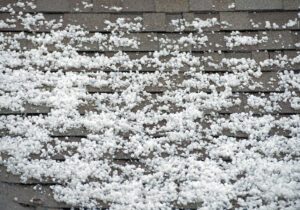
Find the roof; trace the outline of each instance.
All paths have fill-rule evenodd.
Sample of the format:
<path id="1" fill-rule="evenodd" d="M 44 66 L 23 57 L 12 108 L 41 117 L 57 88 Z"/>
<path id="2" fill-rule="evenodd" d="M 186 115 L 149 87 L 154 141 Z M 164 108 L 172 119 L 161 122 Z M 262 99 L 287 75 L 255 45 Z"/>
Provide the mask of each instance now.
<path id="1" fill-rule="evenodd" d="M 0 0 L 0 203 L 1 209 L 68 209 L 75 207 L 122 209 L 237 209 L 241 208 L 300 209 L 299 179 L 300 131 L 300 75 L 299 0 L 84 0 Z"/>

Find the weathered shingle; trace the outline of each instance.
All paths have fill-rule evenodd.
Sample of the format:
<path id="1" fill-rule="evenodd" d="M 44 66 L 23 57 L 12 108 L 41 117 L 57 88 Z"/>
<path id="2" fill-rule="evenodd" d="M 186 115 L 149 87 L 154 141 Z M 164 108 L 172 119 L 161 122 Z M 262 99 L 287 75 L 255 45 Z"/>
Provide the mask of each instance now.
<path id="1" fill-rule="evenodd" d="M 16 22 L 8 24 L 9 25 L 11 26 L 2 26 L 1 29 L 3 31 L 19 31 L 24 30 L 24 26 L 22 25 L 21 25 L 20 21 L 16 21 Z M 3 22 L 7 22 L 7 20 L 11 19 L 11 15 L 8 13 L 0 13 L 0 20 L 5 21 Z"/>
<path id="2" fill-rule="evenodd" d="M 83 2 L 84 1 L 78 0 L 55 0 L 51 1 L 45 0 L 34 0 L 37 2 L 37 6 L 36 11 L 43 12 L 87 12 L 92 11 L 92 5 L 93 7 L 92 0 L 87 0 Z"/>
<path id="3" fill-rule="evenodd" d="M 155 0 L 156 11 L 159 12 L 187 12 L 189 9 L 189 4 L 188 0 Z"/>
<path id="4" fill-rule="evenodd" d="M 279 30 L 284 28 L 291 29 L 298 29 L 299 27 L 299 23 L 298 16 L 297 12 L 260 12 L 258 13 L 249 13 L 249 17 L 252 23 L 253 23 L 252 27 L 257 30 L 270 29 L 279 29 Z"/>
<path id="5" fill-rule="evenodd" d="M 105 14 L 87 13 L 70 13 L 64 15 L 64 25 L 72 24 L 73 25 L 79 25 L 85 28 L 90 31 L 104 31 L 104 29 L 107 25 L 104 23 L 105 21 L 110 19 L 110 14 Z"/>
<path id="6" fill-rule="evenodd" d="M 256 51 L 252 51 L 252 59 L 253 59 L 258 63 L 267 59 L 269 59 L 269 53 L 266 51 L 262 51 L 254 50 Z"/>
<path id="7" fill-rule="evenodd" d="M 267 41 L 259 44 L 259 49 L 273 49 L 271 50 L 278 49 L 290 49 L 295 48 L 293 39 L 292 34 L 290 31 L 267 31 L 262 32 L 259 32 L 260 36 L 259 36 L 260 38 L 264 37 L 268 37 Z"/>
<path id="8" fill-rule="evenodd" d="M 196 0 L 189 0 L 189 5 L 190 11 L 209 11 L 213 10 L 213 0 L 200 0 L 202 1 Z"/>
<path id="9" fill-rule="evenodd" d="M 135 34 L 133 33 L 129 35 L 126 37 L 132 38 L 138 41 L 139 43 L 138 49 L 130 47 L 123 47 L 122 50 L 129 51 L 153 51 L 158 50 L 158 40 L 154 40 L 154 36 L 156 36 L 156 34 L 146 33 L 137 33 Z"/>
<path id="10" fill-rule="evenodd" d="M 135 19 L 140 17 L 141 19 L 143 16 L 143 14 L 141 13 L 111 13 L 110 16 L 110 21 L 112 22 L 116 22 L 118 18 L 119 19 L 121 18 L 125 20 L 125 22 L 136 22 L 134 21 Z"/>
<path id="11" fill-rule="evenodd" d="M 7 6 L 9 5 L 10 8 L 14 8 L 12 9 L 17 12 L 19 11 L 26 12 L 36 12 L 36 1 L 38 0 L 27 0 L 26 3 L 28 4 L 23 4 L 25 5 L 21 7 L 16 5 L 17 2 L 22 2 L 18 0 L 1 0 L 0 3 L 0 8 L 8 8 Z M 29 6 L 30 2 L 32 6 Z"/>
<path id="12" fill-rule="evenodd" d="M 231 30 L 243 30 L 250 29 L 250 21 L 249 17 L 248 12 L 220 12 L 220 20 L 221 22 L 225 22 L 229 24 L 226 24 L 222 25 L 222 29 Z"/>
<path id="13" fill-rule="evenodd" d="M 214 0 L 214 5 L 213 9 L 217 11 L 234 11 L 235 9 L 235 0 Z"/>
<path id="14" fill-rule="evenodd" d="M 291 32 L 292 34 L 292 36 L 294 44 L 297 44 L 296 48 L 299 49 L 300 49 L 300 32 L 296 31 Z"/>
<path id="15" fill-rule="evenodd" d="M 283 8 L 286 10 L 299 10 L 300 8 L 300 0 L 283 0 Z"/>
<path id="16" fill-rule="evenodd" d="M 267 114 L 299 114 L 300 110 L 291 108 L 290 101 L 279 102 L 280 109 L 273 112 L 248 106 L 248 97 L 252 95 L 259 96 L 258 92 L 268 92 L 262 97 L 270 97 L 270 92 L 279 91 L 285 91 L 285 87 L 279 87 L 278 70 L 287 70 L 300 71 L 300 63 L 292 62 L 283 68 L 276 65 L 267 65 L 262 68 L 262 75 L 257 77 L 250 74 L 260 68 L 255 66 L 253 70 L 237 71 L 222 63 L 223 59 L 232 59 L 238 63 L 235 59 L 253 59 L 257 63 L 271 58 L 275 59 L 279 55 L 291 58 L 299 56 L 300 42 L 298 9 L 300 5 L 300 0 L 83 0 L 29 0 L 37 3 L 37 8 L 11 6 L 17 11 L 32 12 L 42 12 L 46 21 L 54 20 L 59 21 L 63 16 L 64 26 L 71 24 L 83 26 L 89 31 L 81 41 L 82 37 L 71 42 L 69 37 L 62 40 L 63 44 L 50 42 L 45 44 L 48 40 L 42 38 L 43 32 L 51 37 L 50 28 L 42 24 L 37 24 L 31 33 L 24 32 L 26 36 L 38 36 L 42 44 L 26 39 L 19 40 L 21 49 L 14 49 L 15 45 L 11 46 L 17 54 L 21 50 L 35 49 L 26 53 L 34 55 L 34 50 L 41 53 L 44 47 L 51 53 L 47 59 L 64 63 L 59 59 L 55 60 L 55 54 L 60 55 L 62 47 L 74 47 L 71 52 L 98 58 L 100 64 L 102 58 L 95 55 L 107 55 L 109 62 L 104 59 L 103 63 L 109 63 L 114 60 L 113 56 L 121 53 L 125 60 L 127 55 L 133 60 L 142 60 L 140 67 L 126 68 L 122 65 L 123 59 L 119 60 L 121 64 L 90 67 L 89 57 L 82 60 L 83 65 L 74 66 L 66 64 L 62 67 L 54 65 L 37 67 L 29 65 L 34 70 L 52 73 L 56 71 L 62 72 L 75 71 L 81 74 L 93 71 L 104 71 L 110 75 L 100 87 L 86 86 L 79 86 L 85 94 L 95 94 L 95 99 L 102 93 L 116 94 L 124 91 L 124 97 L 134 98 L 130 95 L 126 95 L 127 91 L 143 95 L 143 90 L 151 95 L 133 108 L 121 105 L 118 110 L 122 110 L 121 114 L 127 114 L 133 118 L 137 116 L 126 110 L 137 111 L 146 111 L 150 114 L 163 104 L 156 97 L 166 91 L 179 91 L 181 87 L 186 89 L 183 98 L 193 91 L 203 94 L 211 93 L 216 83 L 225 81 L 224 86 L 216 86 L 213 91 L 222 91 L 227 90 L 239 93 L 233 98 L 241 100 L 241 104 L 237 104 L 227 108 L 211 106 L 205 107 L 195 103 L 197 108 L 206 115 L 212 111 L 222 115 L 209 116 L 215 120 L 222 116 L 231 117 L 230 113 Z M 46 194 L 39 194 L 26 184 L 20 185 L 19 176 L 4 178 L 0 168 L 0 210 L 6 202 L 1 196 L 9 193 L 12 201 L 14 197 L 11 193 L 15 193 L 19 197 L 15 201 L 23 205 L 15 208 L 24 210 L 29 208 L 40 209 L 48 208 L 55 209 L 68 208 L 72 206 L 62 203 L 58 203 L 50 196 L 51 190 L 46 186 Z M 133 75 L 131 71 L 139 73 L 157 73 L 158 67 L 147 62 L 145 57 L 157 59 L 156 53 L 165 55 L 159 55 L 158 63 L 172 59 L 176 60 L 182 56 L 189 55 L 181 61 L 186 62 L 178 68 L 179 72 L 170 80 L 167 76 L 160 87 L 158 84 L 146 86 L 141 92 L 135 88 L 141 83 L 133 84 L 124 80 L 116 80 L 116 70 L 122 72 L 126 71 Z M 143 17 L 142 23 L 144 28 L 141 32 L 126 33 L 127 24 L 121 25 L 126 29 L 117 29 L 116 34 L 121 33 L 123 38 L 136 39 L 141 45 L 137 48 L 121 46 L 131 43 L 131 40 L 122 40 L 105 30 L 105 19 L 114 22 L 119 18 L 134 22 L 135 17 Z M 34 105 L 29 103 L 24 105 L 24 110 L 13 110 L 1 107 L 0 115 L 35 115 L 42 114 L 47 115 L 54 108 L 47 105 Z M 91 128 L 81 126 L 67 129 L 63 131 L 57 128 L 49 130 L 49 134 L 53 136 L 67 136 L 71 139 L 77 137 L 79 143 L 85 137 L 91 133 Z M 97 107 L 95 103 L 83 98 L 84 104 L 80 104 L 76 109 L 84 121 L 89 111 L 96 113 L 102 112 L 102 108 Z M 247 138 L 251 133 L 236 131 L 232 128 L 222 128 L 216 135 Z M 201 28 L 202 22 L 197 25 L 196 17 L 202 20 L 217 18 L 221 24 L 213 27 L 203 28 L 204 32 L 197 33 L 195 27 Z M 247 77 L 251 75 L 251 80 L 261 83 L 256 86 L 238 84 L 243 79 L 231 81 L 237 85 L 229 84 L 225 77 L 239 74 L 246 80 L 251 81 Z M 189 22 L 195 21 L 195 26 L 186 28 L 179 33 L 171 23 L 182 18 Z M 180 103 L 167 102 L 170 106 L 166 114 L 161 112 L 166 117 L 175 110 L 184 116 L 189 107 L 181 107 Z M 16 32 L 25 30 L 23 25 L 17 19 L 16 28 L 1 28 L 4 37 L 13 36 Z M 108 39 L 102 41 L 84 41 L 99 31 L 105 33 L 97 35 L 109 38 L 118 46 L 107 47 Z M 235 36 L 232 32 L 242 30 L 238 35 L 240 39 L 236 41 L 237 46 L 230 47 L 226 45 L 226 37 Z M 267 37 L 266 41 L 261 43 L 246 43 L 242 36 L 262 38 Z M 283 129 L 278 129 L 271 128 L 270 135 L 277 133 L 284 136 L 290 136 L 289 130 Z M 208 41 L 203 44 L 196 43 L 192 46 L 193 39 L 188 39 L 189 34 L 200 39 L 207 36 Z M 196 125 L 211 132 L 216 129 L 210 129 L 212 122 L 202 122 Z M 130 154 L 124 156 L 118 150 L 114 157 L 122 158 L 130 163 Z M 9 3 L 13 4 L 21 0 L 0 0 L 0 6 L 4 6 Z M 169 73 L 178 67 L 176 62 L 171 62 L 171 66 L 165 68 Z M 13 135 L 6 129 L 0 129 L 0 136 L 8 136 Z M 199 59 L 201 66 L 190 64 L 190 54 L 195 60 Z M 199 203 L 191 203 L 181 208 L 199 208 Z M 5 20 L 11 16 L 3 11 L 0 15 L 0 20 Z M 158 122 L 155 126 L 164 132 L 168 126 L 162 127 L 163 123 Z M 45 180 L 35 180 L 34 184 L 39 183 L 43 186 L 50 183 Z M 298 19 L 295 25 L 282 27 L 294 19 Z M 167 48 L 172 49 L 170 53 L 152 51 L 163 50 Z M 176 45 L 181 37 L 185 37 L 184 44 Z M 267 21 L 280 27 L 266 27 Z M 192 76 L 195 81 L 186 81 L 185 77 Z M 167 46 L 163 43 L 163 39 L 169 39 Z M 146 124 L 140 124 L 139 129 L 150 125 Z M 195 87 L 187 88 L 191 83 L 195 83 Z M 11 206 L 5 206 L 4 210 L 11 210 Z M 69 59 L 67 54 L 60 57 L 64 59 Z M 101 77 L 97 78 L 96 83 L 100 84 Z M 9 46 L 5 45 L 3 50 L 8 50 Z M 123 81 L 126 85 L 117 87 Z M 192 72 L 192 67 L 199 75 Z M 8 187 L 4 182 L 11 182 Z M 103 207 L 110 207 L 100 202 Z M 176 93 L 174 99 L 180 98 Z M 59 162 L 64 160 L 62 155 L 60 159 Z M 33 61 L 25 59 L 26 63 Z M 299 89 L 295 93 L 299 96 Z M 12 66 L 11 71 L 16 71 Z M 158 136 L 163 134 L 153 133 Z M 187 151 L 185 146 L 182 151 Z M 180 21 L 178 26 L 182 26 Z M 211 78 L 207 83 L 207 78 Z M 77 88 L 77 84 L 72 90 Z"/>
<path id="17" fill-rule="evenodd" d="M 113 8 L 122 8 L 122 1 L 120 0 L 93 0 L 93 11 L 98 12 L 114 12 Z"/>
<path id="18" fill-rule="evenodd" d="M 85 1 L 79 0 L 69 0 L 70 2 L 70 11 L 73 12 L 88 12 L 92 11 L 93 5 L 93 0 L 83 0 Z"/>
<path id="19" fill-rule="evenodd" d="M 144 26 L 146 31 L 165 31 L 166 25 L 166 17 L 165 13 L 144 13 L 143 16 L 143 20 Z"/>
<path id="20" fill-rule="evenodd" d="M 282 0 L 236 0 L 236 10 L 274 10 L 283 9 L 283 5 Z"/>
<path id="21" fill-rule="evenodd" d="M 144 12 L 155 11 L 155 4 L 154 0 L 123 0 L 122 5 L 122 11 L 127 11 Z"/>
<path id="22" fill-rule="evenodd" d="M 194 18 L 206 21 L 207 20 L 215 19 L 218 21 L 216 22 L 221 22 L 220 18 L 220 14 L 218 13 L 195 13 L 194 16 Z M 216 25 L 209 27 L 207 27 L 201 28 L 205 31 L 215 31 L 220 29 L 220 24 L 214 24 Z"/>
<path id="23" fill-rule="evenodd" d="M 52 1 L 46 0 L 37 0 L 37 11 L 46 12 L 66 12 L 70 11 L 71 7 L 70 6 L 70 1 L 66 0 L 50 0 Z"/>
<path id="24" fill-rule="evenodd" d="M 183 18 L 182 14 L 178 13 L 176 14 L 166 14 L 166 31 L 169 32 L 173 32 L 178 28 L 173 24 L 172 23 L 173 20 L 178 20 Z"/>

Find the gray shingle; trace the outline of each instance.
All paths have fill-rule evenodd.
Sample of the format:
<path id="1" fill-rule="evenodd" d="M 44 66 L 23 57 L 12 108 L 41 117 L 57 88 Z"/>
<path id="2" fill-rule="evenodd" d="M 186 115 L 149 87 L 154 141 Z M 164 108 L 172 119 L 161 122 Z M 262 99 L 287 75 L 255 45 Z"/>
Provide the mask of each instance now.
<path id="1" fill-rule="evenodd" d="M 186 34 L 182 35 L 177 33 L 170 33 L 168 34 L 160 34 L 159 37 L 159 48 L 162 49 L 170 49 L 174 50 L 176 48 L 180 51 L 190 51 L 192 48 L 193 47 L 189 44 L 179 44 L 178 41 L 181 37 L 186 36 L 187 36 Z"/>
<path id="2" fill-rule="evenodd" d="M 52 1 L 46 0 L 37 0 L 37 11 L 48 12 L 66 12 L 70 11 L 70 2 L 67 0 L 50 0 Z"/>
<path id="3" fill-rule="evenodd" d="M 166 17 L 165 13 L 144 13 L 143 16 L 143 21 L 145 29 L 145 31 L 165 31 L 166 25 Z"/>
<path id="4" fill-rule="evenodd" d="M 289 59 L 290 58 L 294 58 L 298 56 L 299 56 L 298 51 L 284 51 L 284 55 L 287 55 Z M 293 64 L 292 62 L 290 68 L 294 70 L 298 70 L 299 72 L 300 67 L 300 63 L 293 62 Z"/>
<path id="5" fill-rule="evenodd" d="M 236 0 L 236 10 L 270 10 L 283 9 L 283 5 L 282 0 Z"/>
<path id="6" fill-rule="evenodd" d="M 269 54 L 269 58 L 272 59 L 278 59 L 279 56 L 283 56 L 283 54 L 284 56 L 283 51 L 279 50 L 275 51 L 270 51 Z"/>
<path id="7" fill-rule="evenodd" d="M 249 17 L 248 12 L 220 12 L 220 21 L 222 22 L 224 21 L 228 23 L 229 25 L 226 24 L 226 25 L 221 26 L 222 29 L 233 30 L 239 30 L 250 29 L 250 21 Z"/>
<path id="8" fill-rule="evenodd" d="M 127 11 L 144 12 L 155 11 L 155 5 L 154 0 L 123 0 L 122 4 L 123 10 L 121 11 Z"/>
<path id="9" fill-rule="evenodd" d="M 202 64 L 203 64 L 205 72 L 206 71 L 213 71 L 218 70 L 218 71 L 221 69 L 216 69 L 215 65 L 210 65 L 212 64 L 216 64 L 220 63 L 225 56 L 225 54 L 224 53 L 218 54 L 220 53 L 212 53 L 204 52 L 200 57 L 199 55 Z M 194 52 L 193 55 L 195 54 Z"/>
<path id="10" fill-rule="evenodd" d="M 247 52 L 235 52 L 231 53 L 223 53 L 225 54 L 225 58 L 229 59 L 233 58 L 238 59 L 245 58 L 247 59 L 252 57 L 251 53 Z"/>
<path id="11" fill-rule="evenodd" d="M 194 13 L 190 12 L 188 13 L 184 13 L 182 14 L 182 18 L 187 22 L 191 23 L 195 18 L 195 17 Z M 188 27 L 185 27 L 184 31 L 195 31 L 194 27 L 190 26 L 186 26 Z"/>
<path id="12" fill-rule="evenodd" d="M 249 13 L 249 18 L 253 24 L 252 27 L 255 29 L 266 29 L 266 21 L 268 21 L 271 25 L 275 24 L 279 26 L 278 30 L 282 29 L 282 26 L 286 25 L 289 21 L 290 20 L 296 20 L 298 19 L 298 15 L 297 12 L 262 12 L 258 13 Z M 299 27 L 299 21 L 297 21 L 297 24 L 293 26 L 289 27 L 286 28 L 290 29 L 298 29 Z M 254 26 L 255 24 L 255 28 Z"/>
<path id="13" fill-rule="evenodd" d="M 267 59 L 269 59 L 269 53 L 266 51 L 253 51 L 252 54 L 252 59 L 253 59 L 258 63 Z"/>
<path id="14" fill-rule="evenodd" d="M 16 21 L 15 23 L 9 23 L 8 20 L 12 19 L 12 16 L 8 13 L 0 13 L 0 20 L 4 21 L 4 23 L 8 23 L 7 24 L 15 27 L 3 27 L 2 25 L 1 30 L 2 31 L 20 31 L 24 30 L 24 26 L 22 25 L 21 25 L 20 21 Z"/>
<path id="15" fill-rule="evenodd" d="M 67 24 L 80 25 L 90 31 L 104 31 L 104 29 L 106 26 L 106 24 L 104 24 L 104 21 L 110 19 L 110 15 L 108 14 L 82 13 L 70 13 L 64 15 L 64 24 L 67 25 Z"/>
<path id="16" fill-rule="evenodd" d="M 235 0 L 214 0 L 214 10 L 219 11 L 234 11 L 235 9 Z"/>
<path id="17" fill-rule="evenodd" d="M 189 5 L 190 11 L 208 11 L 213 10 L 213 0 L 189 0 Z"/>
<path id="18" fill-rule="evenodd" d="M 93 3 L 92 5 L 92 0 L 83 0 L 85 1 L 79 0 L 69 0 L 70 7 L 70 11 L 77 12 L 88 12 L 92 11 Z"/>
<path id="19" fill-rule="evenodd" d="M 259 32 L 259 37 L 261 38 L 265 36 L 269 37 L 267 38 L 269 39 L 265 42 L 259 44 L 259 49 L 291 49 L 295 48 L 293 39 L 291 31 L 269 31 L 267 32 Z"/>
<path id="20" fill-rule="evenodd" d="M 172 20 L 176 20 L 181 19 L 183 18 L 181 14 L 166 14 L 166 31 L 171 32 L 176 30 L 176 26 L 172 25 L 171 22 Z"/>
<path id="21" fill-rule="evenodd" d="M 220 14 L 218 13 L 199 13 L 197 14 L 198 13 L 194 14 L 194 18 L 198 18 L 202 20 L 213 19 L 211 18 L 216 18 L 219 23 L 220 21 Z M 216 25 L 212 27 L 202 28 L 204 31 L 213 31 L 218 30 L 220 29 L 220 25 Z"/>
<path id="22" fill-rule="evenodd" d="M 299 10 L 300 6 L 300 0 L 283 0 L 283 8 L 286 10 Z"/>
<path id="23" fill-rule="evenodd" d="M 18 2 L 22 2 L 18 0 L 1 0 L 0 3 L 0 8 L 7 7 L 9 5 L 15 10 L 13 11 L 19 12 L 17 11 L 30 12 L 35 12 L 36 10 L 36 8 L 33 8 L 27 5 L 29 3 L 33 3 L 31 4 L 36 5 L 36 0 L 26 0 L 27 4 L 23 5 L 25 6 L 23 7 L 16 6 L 17 1 Z"/>
<path id="24" fill-rule="evenodd" d="M 189 9 L 189 4 L 188 0 L 155 0 L 156 11 L 159 12 L 187 12 Z"/>
<path id="25" fill-rule="evenodd" d="M 120 0 L 93 0 L 93 11 L 98 12 L 110 12 L 115 11 L 110 8 L 114 7 L 121 8 L 122 6 L 122 1 Z"/>
<path id="26" fill-rule="evenodd" d="M 229 45 L 227 48 L 228 50 L 241 51 L 249 51 L 256 50 L 258 47 L 259 46 L 257 42 L 257 44 L 252 43 L 254 44 L 240 44 L 240 46 L 233 46 L 232 49 Z M 259 34 L 257 32 L 251 31 L 249 32 L 242 32 L 241 31 L 240 36 L 249 37 L 251 37 L 253 40 L 255 37 L 259 38 Z M 228 35 L 224 35 L 230 37 L 231 37 L 230 33 L 226 34 Z"/>
<path id="27" fill-rule="evenodd" d="M 116 20 L 120 18 L 124 18 L 125 20 L 126 21 L 131 22 L 135 22 L 134 19 L 140 17 L 141 17 L 142 19 L 143 15 L 142 13 L 113 13 L 109 15 L 111 16 L 110 19 L 112 22 L 116 22 Z"/>
<path id="28" fill-rule="evenodd" d="M 298 43 L 299 45 L 300 41 L 300 33 L 297 31 L 293 32 L 292 33 L 292 37 L 294 44 Z M 297 46 L 299 47 L 295 47 L 298 49 L 300 49 L 300 46 Z"/>
<path id="29" fill-rule="evenodd" d="M 158 41 L 153 39 L 156 34 L 146 33 L 137 33 L 135 34 L 133 33 L 127 36 L 130 38 L 132 38 L 137 40 L 140 44 L 138 48 L 139 49 L 135 49 L 130 47 L 123 47 L 122 49 L 126 51 L 153 51 L 158 50 Z"/>
<path id="30" fill-rule="evenodd" d="M 62 19 L 63 21 L 63 14 L 44 14 L 44 16 L 45 20 L 50 22 L 51 21 L 55 21 L 55 23 L 57 23 L 61 22 Z M 35 31 L 44 32 L 48 32 L 51 30 L 51 26 L 50 28 L 47 24 L 41 25 L 43 24 L 38 24 L 36 28 L 34 28 Z"/>
<path id="31" fill-rule="evenodd" d="M 224 38 L 224 33 L 218 33 L 220 32 L 214 33 L 206 32 L 208 33 L 204 33 L 204 36 L 207 36 L 208 40 L 206 43 L 206 46 L 200 45 L 193 46 L 193 50 L 196 51 L 210 51 L 225 50 L 226 48 L 226 46 Z"/>

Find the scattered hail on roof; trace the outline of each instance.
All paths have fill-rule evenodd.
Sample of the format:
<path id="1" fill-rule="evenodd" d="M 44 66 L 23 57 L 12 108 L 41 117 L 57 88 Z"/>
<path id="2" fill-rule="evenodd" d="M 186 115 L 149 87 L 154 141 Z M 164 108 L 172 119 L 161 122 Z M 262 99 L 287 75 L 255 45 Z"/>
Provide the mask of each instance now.
<path id="1" fill-rule="evenodd" d="M 288 209 L 296 209 L 300 204 L 299 178 L 300 174 L 299 156 L 300 152 L 300 115 L 285 116 L 272 114 L 281 111 L 283 102 L 295 110 L 300 110 L 300 76 L 291 71 L 270 72 L 265 85 L 258 81 L 264 75 L 262 68 L 284 67 L 300 63 L 300 54 L 294 57 L 280 56 L 259 61 L 248 57 L 214 59 L 213 55 L 224 53 L 210 53 L 209 46 L 221 47 L 223 42 L 230 49 L 246 46 L 255 46 L 268 40 L 268 35 L 254 36 L 242 35 L 238 30 L 224 36 L 220 43 L 213 43 L 205 30 L 220 25 L 230 25 L 230 23 L 219 23 L 216 18 L 201 19 L 197 18 L 190 22 L 183 19 L 172 20 L 169 24 L 174 25 L 179 36 L 159 36 L 152 34 L 145 38 L 159 43 L 159 50 L 134 56 L 123 49 L 138 50 L 142 42 L 136 34 L 143 29 L 142 17 L 130 19 L 120 18 L 113 22 L 105 20 L 107 33 L 90 33 L 81 26 L 75 25 L 63 26 L 62 21 L 46 20 L 43 14 L 32 14 L 14 11 L 12 4 L 0 10 L 10 12 L 11 18 L 0 21 L 0 28 L 15 28 L 17 22 L 21 22 L 25 29 L 33 32 L 41 26 L 51 29 L 49 33 L 0 33 L 0 108 L 18 113 L 33 109 L 38 115 L 0 115 L 0 130 L 7 132 L 0 140 L 0 163 L 6 166 L 8 171 L 20 175 L 23 182 L 32 178 L 42 181 L 51 180 L 56 183 L 52 187 L 55 199 L 76 206 L 93 207 L 101 205 L 99 201 L 110 204 L 111 209 L 169 209 L 173 206 L 184 206 L 192 203 L 201 204 L 201 209 L 230 209 L 234 200 L 242 209 Z M 290 27 L 300 20 L 290 20 L 281 27 L 266 20 L 264 28 Z M 208 48 L 206 54 L 199 56 L 188 49 L 196 48 Z M 81 53 L 92 48 L 113 53 Z M 277 92 L 251 93 L 251 91 L 259 91 L 266 86 Z M 223 113 L 233 108 L 241 109 L 236 113 L 227 115 Z M 64 134 L 84 137 L 80 139 L 71 136 L 67 138 L 57 137 Z M 24 7 L 26 3 L 19 2 L 13 6 Z M 180 33 L 188 28 L 194 32 Z M 123 162 L 125 158 L 139 161 Z M 36 8 L 32 3 L 27 3 L 29 7 Z M 118 6 L 110 10 L 122 10 Z M 83 7 L 92 7 L 87 2 Z M 265 115 L 255 115 L 256 111 Z M 235 8 L 234 3 L 228 8 Z"/>

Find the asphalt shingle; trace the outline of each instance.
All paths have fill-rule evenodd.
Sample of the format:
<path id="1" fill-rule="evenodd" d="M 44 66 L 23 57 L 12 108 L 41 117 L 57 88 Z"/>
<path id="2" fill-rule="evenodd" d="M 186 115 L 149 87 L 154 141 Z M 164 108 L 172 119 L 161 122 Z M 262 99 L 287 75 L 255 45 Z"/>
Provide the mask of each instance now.
<path id="1" fill-rule="evenodd" d="M 67 12 L 71 10 L 70 1 L 68 0 L 54 0 L 48 1 L 50 0 L 37 0 L 37 11 L 44 12 Z"/>
<path id="2" fill-rule="evenodd" d="M 64 25 L 72 24 L 73 25 L 79 25 L 86 29 L 90 31 L 104 31 L 104 29 L 107 25 L 104 23 L 105 21 L 110 19 L 110 14 L 101 14 L 91 13 L 93 14 L 87 13 L 69 13 L 64 15 Z"/>
<path id="3" fill-rule="evenodd" d="M 283 0 L 283 6 L 284 10 L 299 10 L 300 8 L 300 0 Z"/>
<path id="4" fill-rule="evenodd" d="M 189 0 L 189 5 L 190 11 L 210 11 L 214 9 L 213 7 L 214 3 L 213 5 L 213 0 L 200 0 L 202 1 L 196 0 Z"/>
<path id="5" fill-rule="evenodd" d="M 164 13 L 144 13 L 143 16 L 143 24 L 145 28 L 146 31 L 165 31 L 166 25 L 166 14 Z"/>
<path id="6" fill-rule="evenodd" d="M 226 22 L 221 28 L 225 30 L 246 30 L 251 28 L 250 23 L 249 15 L 248 12 L 220 12 L 220 21 L 223 22 L 221 23 Z"/>
<path id="7" fill-rule="evenodd" d="M 113 8 L 118 8 L 122 9 L 122 1 L 120 0 L 93 0 L 93 11 L 96 12 L 113 12 L 117 11 L 112 9 Z"/>
<path id="8" fill-rule="evenodd" d="M 187 12 L 189 9 L 189 4 L 188 0 L 155 0 L 156 11 L 159 12 Z"/>
<path id="9" fill-rule="evenodd" d="M 289 31 L 265 31 L 263 32 L 259 32 L 260 35 L 259 36 L 260 38 L 264 37 L 268 37 L 266 41 L 259 44 L 259 49 L 267 49 L 271 50 L 278 49 L 291 49 L 295 48 L 292 33 Z"/>
<path id="10" fill-rule="evenodd" d="M 283 9 L 283 5 L 282 0 L 236 0 L 236 10 L 274 10 Z"/>
<path id="11" fill-rule="evenodd" d="M 122 4 L 123 10 L 121 11 L 128 11 L 133 12 L 131 11 L 138 12 L 149 12 L 155 11 L 155 4 L 154 0 L 123 0 Z"/>
<path id="12" fill-rule="evenodd" d="M 281 30 L 283 27 L 289 29 L 298 29 L 299 27 L 299 21 L 297 12 L 261 12 L 259 13 L 249 13 L 249 17 L 252 23 L 253 23 L 252 28 L 258 30 L 263 30 L 270 26 L 271 28 L 268 29 L 276 29 Z M 293 24 L 289 25 L 290 21 L 291 21 L 296 24 Z"/>

